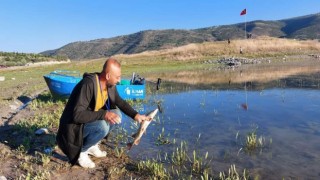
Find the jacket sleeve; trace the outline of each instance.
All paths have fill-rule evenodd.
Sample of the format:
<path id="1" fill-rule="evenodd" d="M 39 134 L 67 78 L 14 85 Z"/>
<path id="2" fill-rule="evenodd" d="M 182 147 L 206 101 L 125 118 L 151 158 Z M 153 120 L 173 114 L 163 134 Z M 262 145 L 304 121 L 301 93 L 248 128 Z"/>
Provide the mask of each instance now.
<path id="1" fill-rule="evenodd" d="M 78 96 L 75 96 L 75 106 L 73 110 L 73 121 L 76 123 L 87 123 L 92 122 L 96 120 L 103 120 L 107 111 L 102 110 L 98 111 L 94 111 L 94 107 L 90 107 L 90 102 L 91 104 L 95 102 L 94 91 L 95 90 L 94 86 L 94 82 L 90 79 L 85 79 L 79 87 L 77 92 Z"/>
<path id="2" fill-rule="evenodd" d="M 134 117 L 139 113 L 133 109 L 129 104 L 120 97 L 118 93 L 117 88 L 115 88 L 115 103 L 117 107 L 127 115 L 133 119 L 134 119 Z"/>

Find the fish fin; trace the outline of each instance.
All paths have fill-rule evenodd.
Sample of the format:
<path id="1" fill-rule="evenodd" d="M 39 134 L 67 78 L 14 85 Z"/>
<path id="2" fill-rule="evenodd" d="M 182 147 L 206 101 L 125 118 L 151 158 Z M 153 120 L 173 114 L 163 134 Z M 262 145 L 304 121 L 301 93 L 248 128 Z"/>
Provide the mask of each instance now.
<path id="1" fill-rule="evenodd" d="M 127 143 L 127 149 L 130 150 L 132 148 L 133 144 L 134 143 Z"/>
<path id="2" fill-rule="evenodd" d="M 137 133 L 136 133 L 131 136 L 134 138 L 137 136 Z"/>

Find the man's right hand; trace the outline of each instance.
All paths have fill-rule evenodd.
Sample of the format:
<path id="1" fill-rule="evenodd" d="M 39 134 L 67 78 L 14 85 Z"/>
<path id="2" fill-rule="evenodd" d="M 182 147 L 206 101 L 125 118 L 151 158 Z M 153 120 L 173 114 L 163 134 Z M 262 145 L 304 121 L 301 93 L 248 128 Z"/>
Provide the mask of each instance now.
<path id="1" fill-rule="evenodd" d="M 105 120 L 112 124 L 120 124 L 121 122 L 121 118 L 115 113 L 108 111 L 105 115 Z"/>
<path id="2" fill-rule="evenodd" d="M 134 120 L 140 123 L 143 121 L 147 120 L 148 122 L 151 118 L 145 115 L 136 114 L 136 117 L 135 115 Z"/>

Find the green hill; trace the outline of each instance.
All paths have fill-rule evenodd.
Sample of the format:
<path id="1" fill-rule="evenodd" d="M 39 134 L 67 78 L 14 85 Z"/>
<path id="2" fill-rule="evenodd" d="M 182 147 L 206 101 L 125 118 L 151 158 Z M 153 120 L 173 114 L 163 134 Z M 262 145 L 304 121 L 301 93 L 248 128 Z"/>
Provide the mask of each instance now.
<path id="1" fill-rule="evenodd" d="M 110 38 L 106 38 L 80 42 L 74 42 L 57 49 L 43 52 L 41 54 L 52 56 L 56 56 L 67 57 L 71 59 L 89 59 L 105 57 L 117 54 L 128 54 L 137 53 L 150 50 L 157 50 L 180 46 L 192 43 L 197 43 L 219 41 L 230 39 L 240 39 L 245 37 L 245 27 L 244 23 L 238 23 L 238 24 L 218 26 L 189 30 L 176 30 L 172 29 L 166 30 L 150 30 L 142 31 L 132 34 Z M 248 33 L 252 34 L 252 37 L 263 36 L 277 37 L 297 39 L 320 39 L 320 13 L 299 17 L 276 21 L 264 21 L 260 20 L 248 22 L 246 28 Z"/>

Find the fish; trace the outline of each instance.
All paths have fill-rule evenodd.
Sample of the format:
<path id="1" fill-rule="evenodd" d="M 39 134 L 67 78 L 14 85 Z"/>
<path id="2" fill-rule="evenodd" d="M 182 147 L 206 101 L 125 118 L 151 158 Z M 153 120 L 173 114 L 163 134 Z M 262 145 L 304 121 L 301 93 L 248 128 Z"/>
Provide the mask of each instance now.
<path id="1" fill-rule="evenodd" d="M 147 118 L 148 117 L 150 118 L 147 120 L 143 120 L 145 121 L 141 122 L 140 126 L 137 132 L 131 136 L 134 138 L 133 142 L 127 144 L 127 146 L 129 150 L 131 149 L 133 145 L 138 145 L 140 142 L 142 135 L 146 133 L 146 130 L 149 125 L 153 120 L 156 114 L 157 114 L 159 110 L 158 108 L 146 114 Z"/>

